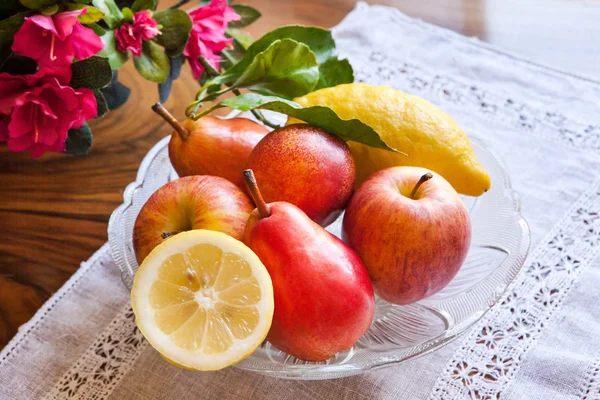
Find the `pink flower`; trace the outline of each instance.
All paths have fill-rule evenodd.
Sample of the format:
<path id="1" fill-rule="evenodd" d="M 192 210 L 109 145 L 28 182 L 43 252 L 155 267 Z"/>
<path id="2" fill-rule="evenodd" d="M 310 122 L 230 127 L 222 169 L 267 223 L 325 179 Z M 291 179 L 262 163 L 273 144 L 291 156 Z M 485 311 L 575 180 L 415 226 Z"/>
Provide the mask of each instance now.
<path id="1" fill-rule="evenodd" d="M 6 141 L 11 151 L 22 151 L 29 150 L 32 157 L 38 157 L 49 151 L 64 152 L 69 129 L 81 127 L 87 120 L 94 118 L 97 114 L 97 103 L 92 90 L 86 88 L 74 89 L 68 86 L 71 78 L 71 72 L 69 68 L 52 69 L 48 68 L 42 68 L 34 75 L 12 75 L 5 73 L 0 74 L 0 141 Z"/>
<path id="2" fill-rule="evenodd" d="M 12 47 L 13 52 L 36 60 L 40 67 L 58 67 L 71 65 L 74 57 L 81 60 L 91 57 L 103 49 L 102 41 L 91 29 L 84 27 L 76 18 L 85 13 L 87 9 L 58 13 L 51 16 L 37 15 L 27 18 L 22 26 L 15 35 Z"/>
<path id="3" fill-rule="evenodd" d="M 183 53 L 187 58 L 190 64 L 195 79 L 199 79 L 205 69 L 199 61 L 199 56 L 204 56 L 218 70 L 221 58 L 217 53 L 221 52 L 224 48 L 231 45 L 232 39 L 228 39 L 225 35 L 225 30 L 229 22 L 242 19 L 232 8 L 227 5 L 227 0 L 212 0 L 210 4 L 196 9 L 190 12 L 193 25 L 189 40 Z"/>
<path id="4" fill-rule="evenodd" d="M 132 24 L 125 22 L 114 31 L 118 49 L 123 52 L 131 50 L 134 56 L 139 57 L 141 56 L 142 48 L 142 40 L 149 40 L 162 33 L 157 29 L 158 23 L 152 17 L 150 10 L 144 10 L 135 13 L 133 17 L 133 22 Z"/>

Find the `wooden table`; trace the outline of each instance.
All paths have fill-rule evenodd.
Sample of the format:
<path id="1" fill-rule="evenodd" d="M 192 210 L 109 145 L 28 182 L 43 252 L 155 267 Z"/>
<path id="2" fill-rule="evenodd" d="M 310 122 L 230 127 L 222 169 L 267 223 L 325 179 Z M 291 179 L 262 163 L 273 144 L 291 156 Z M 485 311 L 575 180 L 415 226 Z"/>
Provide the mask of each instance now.
<path id="1" fill-rule="evenodd" d="M 156 86 L 143 80 L 129 63 L 120 73 L 121 80 L 134 90 L 126 106 L 91 124 L 95 135 L 93 149 L 87 157 L 49 155 L 37 160 L 31 160 L 28 155 L 8 152 L 5 145 L 0 145 L 0 328 L 0 349 L 16 332 L 77 269 L 81 261 L 86 259 L 107 240 L 106 229 L 110 214 L 121 202 L 124 187 L 135 178 L 136 171 L 144 155 L 161 138 L 170 133 L 170 128 L 149 109 L 157 99 Z M 591 76 L 600 77 L 600 29 L 596 26 L 600 16 L 600 1 L 550 0 L 385 0 L 369 2 L 395 6 L 407 14 L 470 36 L 475 36 L 511 51 L 562 69 Z M 339 22 L 355 5 L 354 0 L 255 0 L 247 2 L 263 12 L 263 18 L 248 30 L 256 37 L 282 24 L 298 23 L 330 27 Z M 185 107 L 195 93 L 197 86 L 186 67 L 181 78 L 174 84 L 174 93 L 166 105 L 176 117 L 183 118 Z M 175 2 L 161 0 L 159 8 L 164 8 Z"/>

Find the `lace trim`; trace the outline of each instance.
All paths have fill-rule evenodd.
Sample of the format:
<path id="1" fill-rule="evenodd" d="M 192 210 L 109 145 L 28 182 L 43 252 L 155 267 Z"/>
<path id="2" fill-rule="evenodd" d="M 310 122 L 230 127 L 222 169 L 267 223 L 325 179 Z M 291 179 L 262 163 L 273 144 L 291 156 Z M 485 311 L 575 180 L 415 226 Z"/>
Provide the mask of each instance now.
<path id="1" fill-rule="evenodd" d="M 583 124 L 556 111 L 538 109 L 510 96 L 489 91 L 479 86 L 437 74 L 420 66 L 404 62 L 398 63 L 391 60 L 382 52 L 375 50 L 370 53 L 355 53 L 351 56 L 354 65 L 362 65 L 355 73 L 357 81 L 399 88 L 427 98 L 436 98 L 445 103 L 464 105 L 468 109 L 475 110 L 508 126 L 537 134 L 546 139 L 580 149 L 594 151 L 600 150 L 600 124 Z"/>
<path id="2" fill-rule="evenodd" d="M 583 400 L 594 400 L 600 398 L 600 352 L 589 365 L 581 388 L 580 397 Z"/>
<path id="3" fill-rule="evenodd" d="M 135 324 L 135 320 L 131 305 L 127 304 L 117 315 L 109 325 L 79 359 L 61 378 L 43 400 L 74 399 L 104 399 L 108 397 L 131 368 L 147 345 L 145 340 Z"/>
<path id="4" fill-rule="evenodd" d="M 83 279 L 86 278 L 86 274 L 93 268 L 102 267 L 106 261 L 111 260 L 108 243 L 105 244 L 85 262 L 83 262 L 78 270 L 36 313 L 31 320 L 21 327 L 15 336 L 4 348 L 0 353 L 0 368 L 6 362 L 18 354 L 21 349 L 21 344 L 27 337 L 46 317 L 54 308 L 58 302 L 68 295 L 73 288 Z"/>
<path id="5" fill-rule="evenodd" d="M 438 379 L 430 395 L 429 399 L 450 399 L 470 397 L 476 399 L 497 399 L 514 379 L 528 351 L 535 346 L 542 333 L 564 301 L 580 274 L 584 271 L 600 252 L 600 178 L 573 206 L 531 255 L 520 277 L 488 315 L 472 329 Z M 593 379 L 591 393 L 599 387 L 600 383 Z M 590 398 L 599 398 L 592 394 Z"/>

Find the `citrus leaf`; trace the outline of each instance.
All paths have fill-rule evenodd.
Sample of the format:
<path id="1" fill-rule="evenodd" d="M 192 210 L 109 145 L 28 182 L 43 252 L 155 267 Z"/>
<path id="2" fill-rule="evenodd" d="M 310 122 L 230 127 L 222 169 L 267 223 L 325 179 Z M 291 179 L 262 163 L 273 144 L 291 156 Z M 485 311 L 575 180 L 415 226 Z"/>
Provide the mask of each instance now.
<path id="1" fill-rule="evenodd" d="M 164 82 L 168 77 L 170 70 L 170 63 L 169 58 L 162 50 L 162 49 L 152 42 L 145 41 L 147 42 L 143 42 L 142 53 L 141 57 L 134 57 L 134 64 L 139 73 L 146 79 L 153 82 L 160 83 Z"/>
<path id="2" fill-rule="evenodd" d="M 311 125 L 316 126 L 331 134 L 335 135 L 346 141 L 355 141 L 372 147 L 395 151 L 397 150 L 387 145 L 381 138 L 377 132 L 367 125 L 357 119 L 345 120 L 341 119 L 334 111 L 327 107 L 321 106 L 308 107 L 304 108 L 295 102 L 273 96 L 265 96 L 253 93 L 250 93 L 230 98 L 223 101 L 213 108 L 228 107 L 243 111 L 248 111 L 254 109 L 265 109 L 285 114 L 303 121 Z"/>
<path id="3" fill-rule="evenodd" d="M 106 99 L 101 91 L 97 89 L 93 91 L 97 104 L 97 114 L 96 118 L 99 118 L 105 115 L 109 110 L 108 104 Z"/>
<path id="4" fill-rule="evenodd" d="M 70 11 L 83 9 L 87 9 L 86 13 L 79 16 L 77 20 L 83 24 L 92 24 L 98 22 L 104 18 L 104 13 L 95 7 L 84 4 L 68 4 L 66 8 Z"/>
<path id="5" fill-rule="evenodd" d="M 112 80 L 112 70 L 108 58 L 93 56 L 86 59 L 76 62 L 71 65 L 72 76 L 70 86 L 74 88 L 82 88 L 99 89 L 108 85 Z"/>
<path id="6" fill-rule="evenodd" d="M 236 4 L 231 6 L 234 10 L 241 18 L 241 20 L 235 21 L 230 22 L 228 26 L 234 28 L 241 28 L 247 26 L 251 24 L 261 17 L 261 13 L 257 10 L 252 7 L 245 5 L 238 5 Z"/>
<path id="7" fill-rule="evenodd" d="M 91 29 L 95 32 L 97 36 L 102 37 L 106 32 L 106 30 L 96 23 L 90 23 L 92 24 L 87 24 L 87 27 Z"/>
<path id="8" fill-rule="evenodd" d="M 102 51 L 97 55 L 101 57 L 107 58 L 112 69 L 118 69 L 122 67 L 128 59 L 127 53 L 122 52 L 118 50 L 114 31 L 109 29 L 101 38 L 104 46 Z"/>
<path id="9" fill-rule="evenodd" d="M 161 31 L 161 35 L 156 36 L 154 40 L 166 49 L 169 56 L 174 57 L 180 55 L 183 51 L 187 43 L 192 27 L 192 22 L 188 14 L 182 10 L 172 9 L 155 13 L 153 17 L 162 26 Z"/>
<path id="10" fill-rule="evenodd" d="M 256 55 L 251 63 L 232 85 L 237 88 L 243 87 L 261 94 L 282 96 L 289 99 L 307 94 L 313 90 L 319 79 L 319 72 L 317 62 L 314 55 L 308 46 L 290 39 L 275 40 L 265 51 Z M 226 73 L 212 80 L 217 83 L 229 79 Z"/>
<path id="11" fill-rule="evenodd" d="M 87 122 L 80 127 L 78 128 L 73 128 L 68 131 L 68 136 L 65 143 L 65 153 L 73 155 L 87 155 L 92 145 L 92 134 Z"/>
<path id="12" fill-rule="evenodd" d="M 131 9 L 134 13 L 140 11 L 145 10 L 149 10 L 153 11 L 156 10 L 158 4 L 158 0 L 135 0 L 135 2 L 131 5 Z"/>
<path id="13" fill-rule="evenodd" d="M 92 4 L 104 14 L 104 20 L 109 28 L 113 29 L 123 20 L 123 16 L 119 8 L 115 3 L 114 0 L 92 0 Z"/>
<path id="14" fill-rule="evenodd" d="M 342 84 L 354 82 L 354 76 L 352 67 L 347 59 L 340 60 L 336 58 L 332 58 L 319 65 L 319 70 L 320 74 L 319 81 L 314 90 L 336 86 Z"/>
<path id="15" fill-rule="evenodd" d="M 232 29 L 228 28 L 225 32 L 243 47 L 243 49 L 246 49 L 251 46 L 254 41 L 252 37 L 238 29 Z"/>

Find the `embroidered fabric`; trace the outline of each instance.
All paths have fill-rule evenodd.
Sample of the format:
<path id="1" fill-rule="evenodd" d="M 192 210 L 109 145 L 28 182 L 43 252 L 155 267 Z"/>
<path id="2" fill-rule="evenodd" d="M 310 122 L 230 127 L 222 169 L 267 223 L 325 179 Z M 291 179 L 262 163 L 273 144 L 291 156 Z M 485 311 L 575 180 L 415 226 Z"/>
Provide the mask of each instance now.
<path id="1" fill-rule="evenodd" d="M 125 398 L 173 398 L 177 394 L 198 398 L 255 397 L 263 399 L 276 398 L 284 392 L 294 399 L 369 397 L 403 399 L 491 399 L 518 397 L 514 384 L 535 366 L 526 364 L 528 357 L 536 356 L 536 346 L 555 336 L 560 329 L 549 331 L 559 317 L 570 318 L 561 311 L 573 301 L 568 294 L 576 289 L 579 276 L 596 269 L 600 244 L 600 181 L 595 171 L 600 171 L 600 85 L 592 82 L 535 65 L 497 51 L 488 46 L 403 16 L 399 11 L 384 7 L 370 7 L 362 3 L 334 31 L 340 52 L 352 62 L 358 80 L 395 87 L 425 97 L 450 113 L 466 130 L 484 136 L 511 168 L 514 186 L 522 196 L 523 212 L 532 227 L 534 249 L 521 275 L 500 302 L 465 337 L 425 357 L 395 367 L 345 379 L 341 385 L 334 381 L 309 383 L 281 381 L 231 369 L 213 374 L 174 373 L 147 345 L 135 327 L 124 289 L 106 246 L 99 250 L 20 332 L 0 354 L 0 398 L 92 399 Z M 587 368 L 569 369 L 572 361 L 564 360 L 565 382 L 578 382 L 561 386 L 561 398 L 600 399 L 600 360 L 597 349 L 589 355 L 578 353 Z M 539 377 L 531 388 L 541 389 L 546 383 Z M 595 307 L 593 297 L 588 297 L 589 308 Z M 190 392 L 178 392 L 183 386 Z"/>

